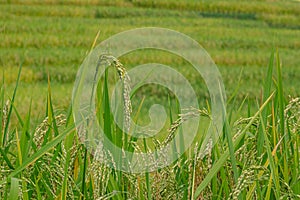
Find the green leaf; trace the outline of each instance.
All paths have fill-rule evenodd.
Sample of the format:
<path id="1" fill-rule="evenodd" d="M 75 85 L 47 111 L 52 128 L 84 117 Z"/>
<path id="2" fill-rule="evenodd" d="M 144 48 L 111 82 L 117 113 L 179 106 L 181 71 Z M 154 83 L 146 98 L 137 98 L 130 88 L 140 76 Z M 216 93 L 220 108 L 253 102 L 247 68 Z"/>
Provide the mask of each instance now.
<path id="1" fill-rule="evenodd" d="M 11 118 L 12 111 L 13 107 L 12 105 L 13 105 L 15 100 L 16 94 L 18 87 L 20 79 L 22 68 L 22 63 L 19 68 L 18 75 L 15 88 L 14 89 L 13 95 L 11 101 L 10 107 L 8 113 L 7 120 L 5 126 L 5 128 L 2 140 L 2 145 L 5 146 L 6 138 L 7 132 L 8 134 L 8 129 Z"/>
<path id="2" fill-rule="evenodd" d="M 271 92 L 271 88 L 273 80 L 272 80 L 274 60 L 274 52 L 272 52 L 269 62 L 268 70 L 267 72 L 267 76 L 265 80 L 263 92 L 263 102 L 270 96 Z M 263 131 L 260 125 L 258 132 L 259 130 L 257 142 L 257 146 L 258 156 L 260 156 L 262 152 L 263 148 L 264 138 Z M 271 114 L 271 111 L 270 106 L 266 106 L 266 107 L 262 112 L 262 123 L 266 128 L 267 122 L 267 117 L 270 112 Z"/>
<path id="3" fill-rule="evenodd" d="M 8 199 L 11 200 L 18 200 L 19 198 L 19 179 L 12 177 L 11 179 L 11 183 L 9 196 Z"/>

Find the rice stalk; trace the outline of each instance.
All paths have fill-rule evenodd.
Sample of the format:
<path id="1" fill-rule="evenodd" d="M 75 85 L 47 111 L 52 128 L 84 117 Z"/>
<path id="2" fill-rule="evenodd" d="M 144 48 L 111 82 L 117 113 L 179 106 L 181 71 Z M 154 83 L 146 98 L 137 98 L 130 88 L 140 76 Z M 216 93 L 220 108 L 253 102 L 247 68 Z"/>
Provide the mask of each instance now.
<path id="1" fill-rule="evenodd" d="M 37 147 L 40 148 L 42 146 L 44 139 L 45 136 L 49 128 L 50 126 L 51 128 L 51 124 L 49 124 L 48 115 L 36 128 L 33 135 L 33 140 Z M 55 120 L 57 124 L 58 127 L 65 125 L 66 121 L 66 118 L 64 114 L 60 114 L 60 115 L 55 116 Z"/>
<path id="2" fill-rule="evenodd" d="M 94 199 L 100 199 L 104 196 L 105 196 L 107 189 L 109 180 L 109 176 L 111 173 L 111 168 L 107 167 L 105 163 L 99 162 L 98 160 L 94 160 L 91 165 L 90 170 L 90 172 L 89 172 L 92 178 L 93 182 L 93 189 L 94 187 L 93 195 Z"/>
<path id="3" fill-rule="evenodd" d="M 163 146 L 164 146 L 168 144 L 175 136 L 175 133 L 180 126 L 181 125 L 185 122 L 192 118 L 202 116 L 209 117 L 207 118 L 211 119 L 211 117 L 207 110 L 205 109 L 200 109 L 191 108 L 187 109 L 183 109 L 188 111 L 185 113 L 179 114 L 179 116 L 177 120 L 173 122 L 168 130 L 168 135 L 164 141 L 160 144 L 158 145 Z"/>
<path id="4" fill-rule="evenodd" d="M 300 129 L 300 99 L 299 97 L 295 98 L 291 98 L 291 96 L 289 102 L 284 111 L 285 118 L 287 119 L 288 126 L 292 132 L 292 133 L 296 134 Z"/>
<path id="5" fill-rule="evenodd" d="M 269 178 L 266 175 L 259 178 L 257 177 L 258 171 L 267 171 L 267 169 L 263 168 L 265 167 L 252 165 L 253 166 L 251 166 L 242 172 L 243 173 L 239 176 L 238 181 L 233 190 L 230 194 L 228 198 L 228 200 L 237 200 L 239 196 L 242 192 L 243 191 L 252 184 L 254 183 L 252 182 L 266 180 Z"/>
<path id="6" fill-rule="evenodd" d="M 113 56 L 109 55 L 101 55 L 99 59 L 99 64 L 100 64 L 104 61 L 108 63 L 108 67 L 109 66 L 113 65 L 116 68 L 119 78 L 122 82 L 123 90 L 124 110 L 124 128 L 127 133 L 130 131 L 130 125 L 131 119 L 132 107 L 130 97 L 130 93 L 131 89 L 130 84 L 130 78 L 126 70 L 123 65 L 118 59 Z"/>

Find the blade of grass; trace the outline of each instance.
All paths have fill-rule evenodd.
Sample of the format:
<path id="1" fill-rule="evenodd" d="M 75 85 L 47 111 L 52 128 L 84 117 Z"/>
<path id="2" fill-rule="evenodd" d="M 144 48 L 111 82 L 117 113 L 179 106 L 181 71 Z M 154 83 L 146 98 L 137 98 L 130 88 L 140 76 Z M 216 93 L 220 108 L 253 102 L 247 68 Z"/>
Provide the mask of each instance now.
<path id="1" fill-rule="evenodd" d="M 266 147 L 268 159 L 270 163 L 271 173 L 272 177 L 275 187 L 275 195 L 276 199 L 279 199 L 280 195 L 279 193 L 280 191 L 279 177 L 278 172 L 278 168 L 275 164 L 273 156 L 271 150 L 270 142 L 268 138 L 268 136 L 266 132 L 265 127 L 263 123 L 263 120 L 260 120 L 262 123 L 261 124 L 263 132 L 264 139 Z M 262 115 L 260 113 L 260 119 L 262 118 Z"/>
<path id="2" fill-rule="evenodd" d="M 238 181 L 238 179 L 239 175 L 237 170 L 237 166 L 234 152 L 234 148 L 232 138 L 231 131 L 229 126 L 230 126 L 227 118 L 225 121 L 225 124 L 224 129 L 228 144 L 230 156 L 231 163 L 232 165 L 232 170 L 233 170 L 235 185 Z"/>
<path id="3" fill-rule="evenodd" d="M 289 168 L 288 163 L 289 157 L 288 153 L 292 147 L 289 144 L 290 135 L 289 134 L 285 132 L 285 121 L 284 112 L 285 104 L 283 91 L 282 76 L 281 65 L 278 51 L 278 49 L 276 53 L 277 71 L 277 79 L 278 83 L 277 87 L 278 95 L 278 102 L 279 106 L 278 113 L 279 111 L 280 129 L 281 135 L 284 136 L 284 141 L 283 160 L 283 177 L 285 182 L 288 183 L 289 181 Z"/>
<path id="4" fill-rule="evenodd" d="M 196 170 L 196 163 L 197 165 L 196 160 L 197 155 L 196 152 L 193 159 L 192 172 L 192 178 L 191 189 L 190 193 L 191 193 L 190 197 L 191 195 L 191 199 L 194 199 L 195 191 L 195 186 Z"/>
<path id="5" fill-rule="evenodd" d="M 18 166 L 22 165 L 22 159 L 23 161 L 22 156 L 22 152 L 19 138 L 17 128 L 15 133 L 17 134 L 15 134 L 16 136 L 17 152 L 18 160 Z"/>
<path id="6" fill-rule="evenodd" d="M 57 136 L 59 134 L 57 125 L 54 111 L 53 107 L 52 98 L 51 88 L 50 79 L 50 75 L 48 75 L 48 94 L 47 99 L 48 105 L 47 105 L 49 124 L 52 124 L 55 136 Z"/>
<path id="7" fill-rule="evenodd" d="M 85 179 L 86 181 L 87 165 L 88 164 L 87 161 L 88 163 L 87 154 L 88 156 L 87 151 L 88 151 L 87 148 L 85 148 L 84 153 L 83 165 L 82 176 L 81 191 L 81 192 L 83 195 L 83 197 L 81 196 L 80 200 L 81 199 L 84 197 L 84 199 L 87 199 L 86 184 Z"/>
<path id="8" fill-rule="evenodd" d="M 1 149 L 3 141 L 4 130 L 3 117 L 4 117 L 3 114 L 4 114 L 2 110 L 0 113 L 0 149 Z M 0 94 L 1 105 L 0 103 L 1 108 L 4 108 L 5 103 L 3 102 L 5 101 L 4 98 L 5 87 L 4 82 L 5 78 L 4 80 L 4 71 L 2 75 L 2 81 L 3 79 L 2 83 L 0 91 L 1 91 Z"/>
<path id="9" fill-rule="evenodd" d="M 16 115 L 18 119 L 19 124 L 20 122 L 21 127 L 25 126 L 24 125 L 24 123 L 19 113 L 14 104 L 12 104 L 14 112 Z"/>
<path id="10" fill-rule="evenodd" d="M 263 92 L 263 102 L 267 99 L 271 92 L 272 80 L 273 71 L 274 59 L 274 53 L 273 51 L 270 57 L 268 69 L 267 74 L 267 76 L 265 80 Z M 257 147 L 258 155 L 259 157 L 262 153 L 264 140 L 263 139 L 264 137 L 261 126 L 260 125 L 259 130 L 257 142 Z M 270 112 L 270 106 L 266 106 L 266 107 L 262 112 L 262 117 L 263 115 L 262 122 L 265 127 L 266 127 L 267 121 L 267 117 Z"/>
<path id="11" fill-rule="evenodd" d="M 93 50 L 95 46 L 100 34 L 100 30 L 98 30 L 98 31 L 95 38 L 94 39 L 93 43 L 90 50 L 91 52 Z"/>
<path id="12" fill-rule="evenodd" d="M 103 108 L 104 106 L 104 133 L 110 141 L 114 142 L 114 140 L 111 129 L 112 120 L 111 119 L 110 104 L 109 99 L 108 82 L 108 70 L 105 70 L 104 84 L 103 88 L 104 86 L 103 92 L 104 92 L 103 96 L 104 100 L 103 102 L 104 102 Z"/>
<path id="13" fill-rule="evenodd" d="M 11 119 L 12 110 L 16 95 L 20 79 L 22 68 L 22 63 L 19 68 L 16 84 L 14 89 L 13 94 L 11 101 L 10 107 L 8 113 L 7 120 L 5 126 L 4 132 L 2 138 L 2 146 L 5 146 L 6 138 L 8 131 L 9 124 Z"/>
<path id="14" fill-rule="evenodd" d="M 15 178 L 12 177 L 11 180 L 11 184 L 10 191 L 8 199 L 11 200 L 18 200 L 19 198 L 19 179 Z"/>
<path id="15" fill-rule="evenodd" d="M 269 200 L 270 199 L 272 184 L 272 176 L 270 176 L 268 184 L 267 191 L 265 195 L 265 200 Z"/>
<path id="16" fill-rule="evenodd" d="M 61 199 L 67 199 L 67 195 L 68 177 L 68 172 L 71 156 L 70 150 L 72 146 L 74 139 L 74 132 L 73 132 L 66 136 L 65 143 L 65 147 L 67 155 L 66 156 L 64 171 L 64 177 L 62 186 Z"/>
<path id="17" fill-rule="evenodd" d="M 10 169 L 14 170 L 15 168 L 14 167 L 7 156 L 5 152 L 1 147 L 0 149 L 0 153 L 2 156 L 4 160 Z"/>
<path id="18" fill-rule="evenodd" d="M 25 123 L 22 128 L 22 133 L 20 139 L 20 144 L 22 155 L 21 153 L 22 157 L 21 159 L 24 161 L 28 157 L 29 149 L 30 151 L 31 141 L 31 137 L 29 133 L 30 122 L 31 108 L 31 102 L 29 108 L 29 110 L 26 119 Z"/>

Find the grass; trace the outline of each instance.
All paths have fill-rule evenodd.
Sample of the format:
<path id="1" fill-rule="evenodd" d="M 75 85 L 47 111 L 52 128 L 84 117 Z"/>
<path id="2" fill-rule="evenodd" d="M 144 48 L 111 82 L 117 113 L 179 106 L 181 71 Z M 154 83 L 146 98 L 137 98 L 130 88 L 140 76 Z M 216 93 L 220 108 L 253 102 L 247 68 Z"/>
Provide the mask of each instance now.
<path id="1" fill-rule="evenodd" d="M 214 146 L 208 145 L 204 153 L 199 150 L 204 139 L 198 139 L 195 144 L 170 166 L 151 172 L 132 174 L 111 169 L 103 163 L 97 161 L 97 153 L 91 154 L 79 140 L 73 121 L 71 109 L 58 113 L 53 108 L 52 89 L 48 81 L 48 86 L 46 110 L 43 121 L 31 128 L 30 124 L 33 109 L 29 105 L 27 117 L 22 118 L 18 115 L 18 111 L 14 105 L 14 101 L 17 96 L 22 82 L 18 78 L 11 101 L 6 103 L 5 92 L 5 86 L 1 88 L 0 102 L 3 108 L 0 114 L 1 124 L 1 145 L 0 160 L 1 164 L 0 195 L 1 199 L 129 199 L 199 199 L 295 199 L 300 198 L 299 135 L 299 114 L 300 98 L 285 98 L 282 80 L 281 64 L 278 53 L 271 56 L 263 87 L 262 99 L 256 101 L 257 109 L 250 108 L 248 116 L 243 116 L 238 108 L 229 108 L 229 103 L 227 117 L 221 137 Z M 98 119 L 104 126 L 105 132 L 113 143 L 137 152 L 143 149 L 150 152 L 149 141 L 138 141 L 131 137 L 119 139 L 122 134 L 110 117 L 110 111 L 107 100 L 110 98 L 107 77 L 99 82 L 98 88 L 97 99 L 102 101 L 98 110 L 104 115 L 98 115 Z M 176 113 L 176 103 L 170 103 L 169 127 L 177 127 Z M 19 126 L 12 126 L 13 116 L 17 117 Z M 180 128 L 172 128 L 172 134 L 180 134 Z M 110 69 L 106 77 L 118 72 L 114 69 Z M 164 143 L 163 139 L 157 137 L 158 143 Z M 238 97 L 233 96 L 233 100 Z M 247 100 L 239 104 L 244 104 Z M 238 116 L 233 116 L 233 112 Z"/>

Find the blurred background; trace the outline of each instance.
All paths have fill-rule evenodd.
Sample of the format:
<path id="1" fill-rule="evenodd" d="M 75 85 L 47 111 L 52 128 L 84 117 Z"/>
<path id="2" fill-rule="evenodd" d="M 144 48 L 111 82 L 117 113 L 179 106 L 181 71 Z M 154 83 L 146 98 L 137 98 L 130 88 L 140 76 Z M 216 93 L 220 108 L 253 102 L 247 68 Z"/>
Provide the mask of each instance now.
<path id="1" fill-rule="evenodd" d="M 183 33 L 198 41 L 207 51 L 218 66 L 223 78 L 228 98 L 237 91 L 236 95 L 241 100 L 247 96 L 251 99 L 261 98 L 261 85 L 265 76 L 272 51 L 278 49 L 282 63 L 284 84 L 286 95 L 299 96 L 300 92 L 300 1 L 284 0 L 260 0 L 248 1 L 228 0 L 224 1 L 210 0 L 189 0 L 185 1 L 169 0 L 131 0 L 103 1 L 89 0 L 85 1 L 73 0 L 18 0 L 0 0 L 0 55 L 1 85 L 5 85 L 5 99 L 11 97 L 20 65 L 23 66 L 20 84 L 17 95 L 16 106 L 22 116 L 28 112 L 28 107 L 32 99 L 33 114 L 35 119 L 41 118 L 45 112 L 47 92 L 47 81 L 49 73 L 51 79 L 52 97 L 55 109 L 64 110 L 70 105 L 74 80 L 79 67 L 90 50 L 98 32 L 100 31 L 96 44 L 119 32 L 140 27 L 160 27 L 172 29 Z M 173 66 L 186 76 L 196 88 L 202 88 L 201 80 L 187 67 L 188 63 L 164 52 L 136 52 L 119 59 L 127 69 L 136 65 L 151 62 L 158 62 Z"/>

